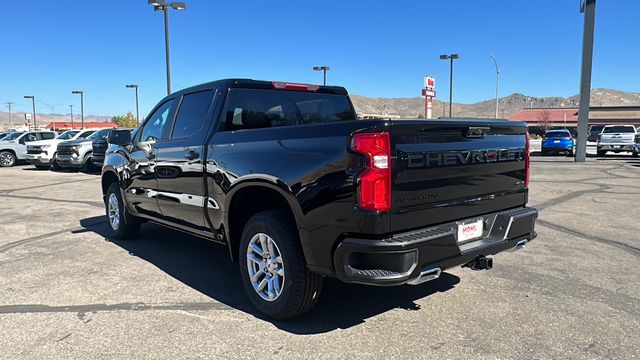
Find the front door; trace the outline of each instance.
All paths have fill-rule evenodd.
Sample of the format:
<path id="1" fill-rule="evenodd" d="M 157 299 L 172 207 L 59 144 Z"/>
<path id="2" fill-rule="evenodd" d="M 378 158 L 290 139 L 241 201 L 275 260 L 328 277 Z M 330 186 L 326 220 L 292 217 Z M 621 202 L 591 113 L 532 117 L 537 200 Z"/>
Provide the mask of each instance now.
<path id="1" fill-rule="evenodd" d="M 158 106 L 147 119 L 134 138 L 129 155 L 129 165 L 127 169 L 129 181 L 127 188 L 127 200 L 131 208 L 138 213 L 154 217 L 161 217 L 157 199 L 158 197 L 157 181 L 155 172 L 157 164 L 157 148 L 168 138 L 168 132 L 174 112 L 174 100 L 170 99 Z"/>
<path id="2" fill-rule="evenodd" d="M 168 140 L 158 144 L 156 169 L 155 173 L 158 180 L 158 203 L 165 220 L 201 231 L 207 231 L 204 215 L 204 207 L 209 203 L 205 193 L 204 174 L 204 145 L 206 137 L 210 130 L 214 95 L 216 90 L 210 89 L 191 93 L 184 94 L 178 108 L 172 130 Z"/>

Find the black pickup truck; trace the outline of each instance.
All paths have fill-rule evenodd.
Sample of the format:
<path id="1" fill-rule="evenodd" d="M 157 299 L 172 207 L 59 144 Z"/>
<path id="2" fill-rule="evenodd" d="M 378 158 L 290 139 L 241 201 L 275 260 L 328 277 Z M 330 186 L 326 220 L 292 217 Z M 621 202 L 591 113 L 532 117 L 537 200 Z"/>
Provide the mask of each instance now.
<path id="1" fill-rule="evenodd" d="M 387 286 L 420 283 L 438 278 L 442 270 L 461 265 L 476 269 L 492 268 L 492 255 L 508 249 L 518 249 L 536 237 L 534 226 L 538 211 L 526 206 L 528 200 L 529 144 L 526 124 L 499 120 L 465 119 L 415 120 L 358 120 L 345 88 L 338 87 L 233 79 L 207 83 L 168 95 L 155 107 L 134 136 L 128 131 L 112 130 L 102 172 L 102 186 L 110 233 L 117 238 L 135 237 L 142 221 L 150 221 L 228 246 L 231 259 L 239 262 L 242 281 L 251 302 L 263 313 L 275 319 L 289 319 L 310 310 L 317 303 L 325 276 L 335 277 L 345 282 Z"/>

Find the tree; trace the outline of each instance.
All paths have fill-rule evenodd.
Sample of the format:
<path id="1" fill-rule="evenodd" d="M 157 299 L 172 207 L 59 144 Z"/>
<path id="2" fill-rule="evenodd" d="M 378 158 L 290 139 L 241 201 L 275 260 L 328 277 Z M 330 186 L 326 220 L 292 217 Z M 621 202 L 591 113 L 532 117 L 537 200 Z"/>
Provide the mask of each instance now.
<path id="1" fill-rule="evenodd" d="M 113 116 L 112 118 L 112 122 L 116 124 L 120 127 L 133 128 L 137 127 L 137 121 L 134 115 L 130 112 L 126 113 L 128 114 L 117 116 Z"/>
<path id="2" fill-rule="evenodd" d="M 551 114 L 549 110 L 545 109 L 543 111 L 539 113 L 537 117 L 539 122 L 539 127 L 543 129 L 545 131 L 549 130 L 552 126 L 551 119 Z"/>

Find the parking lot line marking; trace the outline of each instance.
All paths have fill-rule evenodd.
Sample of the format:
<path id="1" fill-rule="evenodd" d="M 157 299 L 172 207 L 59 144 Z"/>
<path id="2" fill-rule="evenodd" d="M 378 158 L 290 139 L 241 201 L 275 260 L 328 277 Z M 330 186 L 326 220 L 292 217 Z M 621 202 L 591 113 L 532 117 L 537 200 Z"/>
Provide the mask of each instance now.
<path id="1" fill-rule="evenodd" d="M 34 186 L 22 188 L 12 189 L 8 189 L 0 190 L 0 194 L 5 194 L 18 191 L 36 189 L 46 187 L 50 187 L 59 185 L 63 185 L 77 182 L 92 181 L 100 180 L 100 178 L 91 178 L 87 179 L 84 179 L 72 180 L 61 182 L 52 183 Z"/>
<path id="2" fill-rule="evenodd" d="M 586 234 L 582 233 L 578 231 L 561 226 L 541 219 L 537 219 L 536 223 L 542 226 L 569 234 L 578 237 L 608 245 L 618 248 L 636 256 L 640 256 L 640 249 L 624 243 L 604 238 Z"/>
<path id="3" fill-rule="evenodd" d="M 19 246 L 48 238 L 52 236 L 63 234 L 69 232 L 84 230 L 88 227 L 95 226 L 106 222 L 106 220 L 104 219 L 94 223 L 88 224 L 84 226 L 77 227 L 64 229 L 31 237 L 13 242 L 0 246 L 0 253 L 2 253 Z"/>
<path id="4" fill-rule="evenodd" d="M 55 199 L 32 196 L 7 194 L 0 194 L 0 197 L 4 197 L 11 198 L 28 200 L 47 201 L 53 202 L 68 203 L 79 204 L 91 206 L 100 208 L 104 208 L 104 203 L 100 202 L 92 201 L 70 200 Z"/>
<path id="5" fill-rule="evenodd" d="M 21 314 L 44 313 L 88 313 L 103 312 L 126 311 L 197 311 L 220 310 L 233 310 L 233 308 L 224 304 L 217 302 L 195 302 L 191 303 L 161 304 L 129 303 L 101 304 L 67 305 L 57 306 L 53 306 L 38 304 L 0 305 L 0 314 Z"/>

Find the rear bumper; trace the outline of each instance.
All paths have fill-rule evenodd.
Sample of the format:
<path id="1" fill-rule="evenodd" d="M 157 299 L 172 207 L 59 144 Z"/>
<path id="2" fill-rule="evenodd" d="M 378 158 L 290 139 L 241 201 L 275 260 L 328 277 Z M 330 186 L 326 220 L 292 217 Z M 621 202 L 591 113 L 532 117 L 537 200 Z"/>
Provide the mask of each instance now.
<path id="1" fill-rule="evenodd" d="M 480 256 L 493 255 L 516 246 L 524 240 L 531 241 L 536 237 L 534 226 L 538 213 L 536 209 L 525 207 L 485 215 L 405 233 L 401 233 L 385 239 L 371 239 L 347 238 L 340 243 L 334 253 L 334 262 L 336 275 L 341 281 L 386 286 L 402 285 L 416 279 L 427 269 L 445 269 L 466 264 Z M 459 223 L 479 219 L 484 220 L 484 231 L 482 237 L 461 244 L 457 243 L 457 227 Z"/>
<path id="2" fill-rule="evenodd" d="M 575 145 L 571 144 L 563 144 L 559 143 L 561 144 L 543 144 L 541 147 L 542 151 L 572 151 Z"/>

